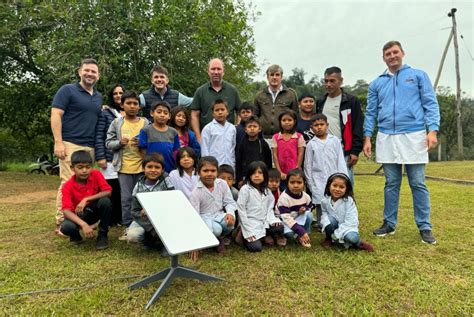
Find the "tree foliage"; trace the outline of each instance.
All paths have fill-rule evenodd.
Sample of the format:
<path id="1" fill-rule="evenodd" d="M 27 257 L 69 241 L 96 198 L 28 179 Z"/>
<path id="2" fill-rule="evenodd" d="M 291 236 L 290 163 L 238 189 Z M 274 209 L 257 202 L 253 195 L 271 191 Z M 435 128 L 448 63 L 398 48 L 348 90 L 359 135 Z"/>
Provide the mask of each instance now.
<path id="1" fill-rule="evenodd" d="M 248 85 L 250 76 L 256 71 L 253 32 L 248 22 L 256 18 L 253 7 L 245 1 L 216 0 L 212 1 L 198 0 L 189 1 L 177 0 L 91 1 L 53 2 L 19 1 L 0 3 L 0 92 L 2 96 L 0 120 L 1 126 L 26 139 L 32 140 L 37 136 L 50 134 L 48 116 L 50 104 L 54 94 L 61 85 L 76 80 L 76 71 L 81 59 L 88 57 L 98 59 L 102 76 L 97 85 L 98 90 L 104 93 L 115 83 L 123 83 L 127 88 L 141 91 L 149 86 L 149 71 L 154 63 L 161 63 L 170 70 L 170 85 L 188 95 L 192 95 L 197 87 L 208 80 L 206 70 L 209 59 L 213 57 L 221 57 L 226 65 L 226 79 L 236 84 L 239 88 Z"/>

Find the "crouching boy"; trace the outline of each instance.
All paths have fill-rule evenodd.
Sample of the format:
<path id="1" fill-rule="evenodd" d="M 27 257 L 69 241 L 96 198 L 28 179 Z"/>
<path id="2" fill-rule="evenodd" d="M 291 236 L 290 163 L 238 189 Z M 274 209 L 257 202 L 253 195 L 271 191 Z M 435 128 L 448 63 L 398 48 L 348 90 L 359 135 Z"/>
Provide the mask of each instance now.
<path id="1" fill-rule="evenodd" d="M 61 232 L 70 238 L 71 243 L 75 245 L 82 243 L 83 239 L 80 233 L 81 229 L 86 238 L 94 238 L 94 232 L 91 225 L 99 221 L 99 226 L 96 244 L 96 249 L 100 250 L 108 248 L 108 239 L 107 237 L 112 208 L 110 199 L 108 198 L 111 194 L 111 188 L 101 173 L 97 170 L 92 170 L 92 157 L 87 151 L 82 150 L 74 152 L 71 156 L 71 168 L 74 174 L 62 187 L 62 209 L 65 219 L 61 225 Z"/>

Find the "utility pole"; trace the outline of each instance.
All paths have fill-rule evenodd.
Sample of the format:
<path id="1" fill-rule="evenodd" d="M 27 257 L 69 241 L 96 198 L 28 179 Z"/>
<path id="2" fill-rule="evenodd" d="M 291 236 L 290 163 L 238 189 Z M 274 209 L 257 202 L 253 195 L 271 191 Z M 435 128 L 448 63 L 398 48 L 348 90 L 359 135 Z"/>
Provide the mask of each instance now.
<path id="1" fill-rule="evenodd" d="M 448 50 L 450 44 L 453 37 L 453 31 L 451 28 L 451 31 L 441 59 L 437 74 L 433 87 L 433 90 L 436 92 L 439 81 L 444 63 Z"/>
<path id="2" fill-rule="evenodd" d="M 461 91 L 460 80 L 459 59 L 459 55 L 457 37 L 457 32 L 455 14 L 457 10 L 456 8 L 452 8 L 450 12 L 448 13 L 448 17 L 451 17 L 453 25 L 452 30 L 455 55 L 456 80 L 457 87 L 456 98 L 456 109 L 457 129 L 458 149 L 459 159 L 462 160 L 464 159 L 463 152 L 463 137 L 461 115 Z"/>

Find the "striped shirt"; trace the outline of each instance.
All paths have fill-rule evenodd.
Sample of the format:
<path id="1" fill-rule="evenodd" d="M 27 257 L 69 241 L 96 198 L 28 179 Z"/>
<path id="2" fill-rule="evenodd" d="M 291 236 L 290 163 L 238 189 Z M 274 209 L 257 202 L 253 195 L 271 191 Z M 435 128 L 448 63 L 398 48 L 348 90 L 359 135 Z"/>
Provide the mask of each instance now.
<path id="1" fill-rule="evenodd" d="M 180 146 L 179 136 L 177 131 L 173 128 L 169 127 L 164 132 L 156 130 L 153 126 L 153 124 L 149 124 L 143 128 L 140 132 L 139 137 L 139 141 L 138 146 L 143 149 L 146 149 L 146 154 L 151 154 L 156 152 L 161 154 L 164 158 L 165 162 L 165 169 L 168 174 L 176 167 L 175 158 L 175 153 L 179 150 Z"/>

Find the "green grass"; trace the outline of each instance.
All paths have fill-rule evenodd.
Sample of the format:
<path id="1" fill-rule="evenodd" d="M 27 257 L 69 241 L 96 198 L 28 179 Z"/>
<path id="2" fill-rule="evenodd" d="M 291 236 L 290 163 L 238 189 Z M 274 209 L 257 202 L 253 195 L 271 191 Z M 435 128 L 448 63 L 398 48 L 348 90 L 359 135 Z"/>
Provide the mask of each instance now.
<path id="1" fill-rule="evenodd" d="M 371 254 L 357 251 L 323 250 L 319 245 L 323 235 L 313 232 L 311 236 L 313 247 L 308 250 L 291 244 L 284 249 L 270 248 L 258 254 L 251 254 L 233 244 L 222 257 L 212 252 L 205 252 L 195 265 L 185 256 L 180 256 L 180 262 L 201 271 L 225 278 L 224 282 L 200 282 L 195 280 L 177 279 L 147 312 L 144 306 L 158 287 L 159 282 L 131 291 L 126 286 L 140 278 L 118 279 L 113 278 L 128 276 L 147 276 L 169 265 L 169 260 L 157 254 L 117 240 L 122 231 L 115 227 L 110 233 L 110 248 L 100 252 L 94 250 L 94 241 L 89 241 L 78 247 L 69 246 L 68 241 L 54 236 L 54 201 L 58 178 L 36 175 L 26 178 L 24 173 L 0 173 L 0 295 L 46 289 L 84 286 L 103 283 L 91 288 L 57 293 L 48 293 L 6 298 L 0 298 L 0 315 L 181 315 L 188 314 L 211 315 L 221 314 L 228 315 L 411 315 L 472 316 L 474 312 L 473 273 L 473 187 L 428 180 L 432 203 L 432 220 L 438 245 L 434 246 L 422 244 L 413 219 L 411 196 L 406 180 L 402 184 L 399 224 L 395 236 L 376 238 L 370 232 L 382 223 L 384 177 L 356 176 L 356 197 L 359 207 L 361 236 L 375 246 L 375 252 Z M 465 174 L 471 173 L 470 165 L 466 163 Z"/>
<path id="2" fill-rule="evenodd" d="M 33 163 L 32 162 L 28 163 L 12 162 L 7 162 L 0 165 L 0 169 L 1 171 L 20 172 L 27 172 L 28 168 L 29 165 Z"/>

